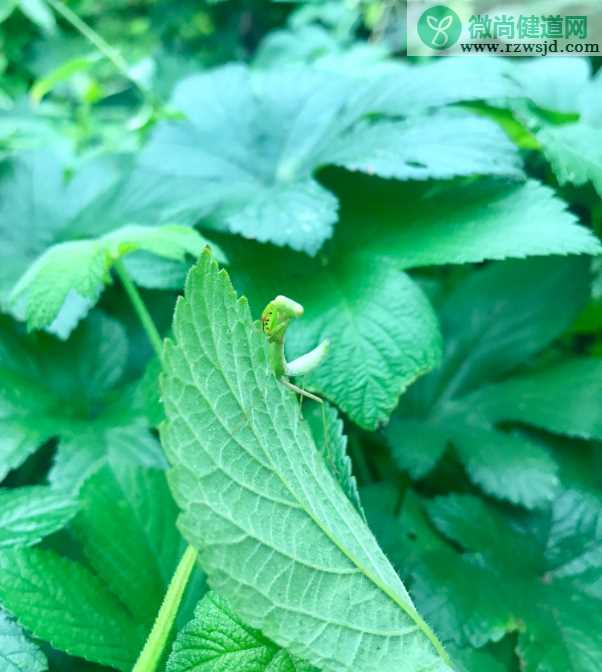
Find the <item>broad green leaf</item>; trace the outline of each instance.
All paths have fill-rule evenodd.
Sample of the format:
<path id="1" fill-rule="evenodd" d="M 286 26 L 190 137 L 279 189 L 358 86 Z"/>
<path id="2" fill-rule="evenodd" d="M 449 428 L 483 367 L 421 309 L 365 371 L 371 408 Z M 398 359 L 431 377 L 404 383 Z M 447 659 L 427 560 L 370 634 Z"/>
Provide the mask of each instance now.
<path id="1" fill-rule="evenodd" d="M 105 285 L 111 281 L 110 269 L 123 255 L 140 250 L 175 261 L 183 262 L 187 254 L 197 258 L 207 241 L 190 227 L 165 225 L 157 227 L 125 226 L 97 239 L 62 243 L 52 246 L 37 259 L 17 282 L 10 295 L 11 307 L 16 314 L 26 320 L 29 330 L 47 328 L 61 336 L 65 337 L 73 326 L 70 321 L 66 331 L 60 315 L 67 302 L 74 302 L 89 307 L 96 303 Z M 218 249 L 217 255 L 223 262 L 223 257 Z"/>
<path id="2" fill-rule="evenodd" d="M 0 489 L 0 547 L 11 546 L 29 546 L 36 543 L 46 536 L 64 527 L 77 512 L 79 507 L 77 502 L 72 496 L 53 490 L 46 486 L 32 486 L 12 489 Z"/>
<path id="3" fill-rule="evenodd" d="M 160 449 L 155 438 L 150 433 L 144 412 L 129 386 L 123 386 L 123 377 L 128 354 L 127 338 L 120 325 L 112 320 L 94 314 L 74 332 L 66 343 L 44 334 L 24 335 L 18 325 L 6 318 L 0 321 L 0 479 L 19 465 L 42 444 L 54 437 L 60 438 L 56 462 L 50 479 L 65 490 L 75 486 L 112 453 L 116 459 L 133 460 L 145 464 L 159 466 L 163 463 Z M 77 464 L 72 468 L 67 467 L 74 459 Z"/>
<path id="4" fill-rule="evenodd" d="M 581 186 L 590 181 L 601 196 L 602 194 L 602 129 L 580 122 L 579 123 L 545 127 L 537 136 L 546 157 L 551 164 L 558 180 L 561 185 L 569 183 Z"/>
<path id="5" fill-rule="evenodd" d="M 513 144 L 497 125 L 483 118 L 464 113 L 446 111 L 405 121 L 367 122 L 356 125 L 351 132 L 345 135 L 327 154 L 329 163 L 385 178 L 407 179 L 444 179 L 467 175 L 495 175 L 518 178 L 523 177 L 520 161 Z"/>
<path id="6" fill-rule="evenodd" d="M 164 471 L 127 467 L 110 467 L 105 465 L 87 481 L 80 494 L 83 509 L 74 521 L 73 528 L 86 556 L 106 585 L 119 597 L 140 624 L 152 625 L 170 579 L 184 549 L 183 541 L 175 526 L 177 510 L 167 487 Z"/>
<path id="7" fill-rule="evenodd" d="M 490 494 L 530 507 L 540 505 L 553 496 L 558 485 L 557 466 L 547 450 L 523 433 L 500 431 L 495 424 L 501 419 L 513 420 L 511 413 L 504 413 L 488 390 L 497 388 L 487 383 L 509 373 L 528 360 L 562 333 L 576 317 L 589 295 L 589 275 L 587 261 L 576 258 L 553 258 L 504 262 L 471 274 L 450 295 L 440 310 L 446 350 L 441 367 L 415 385 L 404 399 L 386 432 L 393 454 L 400 467 L 415 477 L 422 477 L 431 471 L 447 447 L 451 445 L 473 481 Z M 511 378 L 500 386 L 500 396 L 505 385 L 509 385 L 508 402 L 523 409 L 523 415 L 515 420 L 525 420 L 531 413 L 532 406 L 524 406 L 525 400 L 518 398 Z"/>
<path id="8" fill-rule="evenodd" d="M 268 302 L 281 292 L 304 305 L 304 317 L 291 325 L 287 334 L 289 361 L 313 348 L 326 337 L 331 343 L 327 357 L 317 370 L 301 379 L 304 385 L 333 401 L 358 425 L 371 429 L 385 422 L 405 389 L 417 378 L 438 364 L 441 352 L 441 339 L 436 318 L 426 297 L 415 283 L 388 260 L 377 261 L 367 255 L 359 254 L 337 257 L 334 250 L 332 257 L 313 260 L 300 254 L 285 252 L 273 247 L 248 244 L 227 247 L 237 287 L 248 296 L 257 317 Z"/>
<path id="9" fill-rule="evenodd" d="M 365 518 L 361 503 L 356 480 L 352 472 L 352 464 L 347 452 L 347 438 L 343 432 L 343 423 L 334 408 L 327 403 L 321 404 L 312 404 L 308 409 L 309 403 L 304 406 L 304 417 L 308 423 L 316 446 L 323 456 L 328 469 L 359 513 Z"/>
<path id="10" fill-rule="evenodd" d="M 602 440 L 602 412 L 600 406 L 602 395 L 602 358 L 582 358 L 562 362 L 527 375 L 515 377 L 501 383 L 485 387 L 468 397 L 467 402 L 474 405 L 474 409 L 492 422 L 512 421 L 524 423 L 553 432 L 575 437 Z"/>
<path id="11" fill-rule="evenodd" d="M 28 641 L 17 624 L 8 618 L 4 612 L 0 611 L 0 663 L 4 672 L 45 672 L 48 668 L 47 662 L 41 651 L 32 643 Z"/>
<path id="12" fill-rule="evenodd" d="M 246 622 L 295 654 L 327 672 L 362 669 L 366 672 L 449 670 L 445 655 L 432 632 L 417 614 L 406 590 L 361 518 L 328 471 L 303 420 L 295 396 L 275 379 L 268 362 L 266 339 L 253 322 L 245 299 L 238 300 L 225 272 L 221 271 L 206 252 L 188 277 L 185 297 L 176 307 L 174 338 L 166 347 L 162 397 L 168 417 L 161 436 L 172 465 L 170 484 L 182 512 L 178 525 L 188 540 L 200 550 L 199 560 L 211 584 Z"/>
<path id="13" fill-rule="evenodd" d="M 447 186 L 443 182 L 400 191 L 396 197 L 388 185 L 371 193 L 362 194 L 363 205 L 354 199 L 350 204 L 350 217 L 355 221 L 353 245 L 363 244 L 373 254 L 391 258 L 405 268 L 435 265 L 553 254 L 597 254 L 601 249 L 598 241 L 587 229 L 577 224 L 577 218 L 567 211 L 567 205 L 557 198 L 552 190 L 533 180 L 516 186 L 482 180 L 471 184 Z M 369 200 L 381 198 L 381 204 Z M 371 216 L 368 209 L 374 204 Z"/>
<path id="14" fill-rule="evenodd" d="M 602 571 L 601 536 L 602 505 L 599 498 L 568 490 L 555 499 L 549 510 L 524 518 L 501 512 L 471 496 L 452 496 L 437 498 L 427 508 L 434 524 L 463 550 L 459 553 L 450 546 L 430 551 L 423 555 L 412 571 L 418 580 L 413 584 L 417 600 L 446 634 L 461 644 L 471 643 L 480 647 L 485 641 L 498 639 L 506 631 L 518 630 L 518 648 L 525 672 L 594 672 L 602 663 L 602 638 L 600 600 L 590 588 Z M 441 599 L 428 583 L 445 575 L 446 596 Z"/>
<path id="15" fill-rule="evenodd" d="M 175 186 L 197 192 L 196 216 L 210 218 L 211 226 L 263 242 L 270 242 L 314 255 L 333 232 L 338 210 L 337 199 L 315 179 L 316 170 L 330 163 L 377 175 L 405 179 L 481 174 L 518 177 L 522 175 L 516 149 L 494 124 L 466 113 L 459 115 L 443 114 L 427 121 L 367 120 L 368 114 L 379 111 L 375 82 L 309 66 L 254 72 L 240 65 L 232 65 L 188 78 L 179 84 L 170 103 L 185 115 L 186 121 L 162 121 L 141 158 L 145 170 Z M 403 88 L 398 88 L 398 97 L 403 98 Z M 425 123 L 429 124 L 429 134 L 424 133 Z"/>
<path id="16" fill-rule="evenodd" d="M 261 634 L 248 626 L 232 612 L 224 600 L 213 592 L 209 592 L 197 606 L 194 617 L 178 635 L 167 665 L 167 672 L 315 672 L 315 668 L 293 657 Z"/>
<path id="17" fill-rule="evenodd" d="M 103 253 L 91 241 L 122 228 L 113 244 L 131 242 L 140 247 L 151 245 L 154 254 L 173 229 L 165 229 L 163 233 L 151 234 L 147 227 L 166 225 L 191 225 L 190 214 L 184 214 L 189 196 L 147 174 L 143 178 L 131 175 L 128 168 L 130 161 L 124 157 L 105 157 L 87 161 L 68 180 L 60 156 L 47 152 L 31 152 L 20 155 L 8 164 L 0 177 L 0 234 L 5 243 L 0 250 L 0 305 L 6 306 L 11 292 L 33 263 L 50 248 L 57 245 L 50 254 L 51 265 L 39 262 L 46 270 L 48 302 L 58 303 L 60 297 L 67 300 L 72 322 L 62 326 L 63 336 L 69 332 L 97 297 L 107 270 L 103 265 Z M 195 233 L 176 234 L 176 247 L 188 249 Z M 50 319 L 40 301 L 34 304 L 42 313 L 38 321 Z M 169 245 L 170 257 L 174 252 L 174 241 L 172 236 Z M 119 240 L 119 235 L 132 236 L 133 241 Z M 69 279 L 76 285 L 68 297 Z M 79 263 L 64 263 L 78 255 Z M 117 248 L 121 255 L 128 247 Z M 83 298 L 76 293 L 78 289 L 84 292 Z M 64 278 L 65 270 L 69 270 L 69 276 Z M 158 236 L 152 243 L 149 237 Z M 44 189 L 36 188 L 43 183 Z"/>
<path id="18" fill-rule="evenodd" d="M 9 612 L 17 616 L 20 623 L 36 637 L 50 642 L 53 647 L 84 658 L 129 672 L 144 641 L 144 632 L 118 601 L 89 570 L 71 560 L 61 557 L 50 551 L 29 548 L 0 550 L 0 601 Z"/>

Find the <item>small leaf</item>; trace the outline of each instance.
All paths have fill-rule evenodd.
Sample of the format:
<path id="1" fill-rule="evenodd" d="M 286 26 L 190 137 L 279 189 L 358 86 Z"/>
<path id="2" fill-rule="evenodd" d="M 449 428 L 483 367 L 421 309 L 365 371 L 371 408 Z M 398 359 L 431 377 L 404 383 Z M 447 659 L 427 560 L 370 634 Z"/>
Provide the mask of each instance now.
<path id="1" fill-rule="evenodd" d="M 64 527 L 77 512 L 79 507 L 77 501 L 71 496 L 51 489 L 45 486 L 33 486 L 13 489 L 0 489 L 0 547 L 11 546 L 16 547 L 33 545 L 46 536 Z"/>
<path id="2" fill-rule="evenodd" d="M 202 600 L 197 607 L 193 618 L 178 635 L 167 665 L 167 672 L 317 672 L 314 668 L 295 658 L 263 636 L 260 632 L 249 627 L 230 610 L 225 601 L 213 592 L 209 592 Z"/>
<path id="3" fill-rule="evenodd" d="M 17 624 L 8 618 L 4 612 L 0 611 L 0 662 L 3 672 L 46 672 L 48 665 L 42 652 L 32 643 L 28 641 Z"/>

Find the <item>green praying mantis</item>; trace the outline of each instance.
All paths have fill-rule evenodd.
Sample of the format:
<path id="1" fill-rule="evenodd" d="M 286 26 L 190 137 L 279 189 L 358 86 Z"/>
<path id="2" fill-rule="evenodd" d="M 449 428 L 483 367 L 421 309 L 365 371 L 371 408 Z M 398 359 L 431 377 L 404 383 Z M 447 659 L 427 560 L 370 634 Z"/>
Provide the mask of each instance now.
<path id="1" fill-rule="evenodd" d="M 286 360 L 284 345 L 286 332 L 291 321 L 303 315 L 304 310 L 302 305 L 284 295 L 278 295 L 275 299 L 268 303 L 261 315 L 261 321 L 263 329 L 268 341 L 268 355 L 271 366 L 280 382 L 288 388 L 301 395 L 322 403 L 319 397 L 290 382 L 289 377 L 301 376 L 306 374 L 318 367 L 326 356 L 329 348 L 329 343 L 327 339 L 323 341 L 314 349 L 290 362 Z"/>

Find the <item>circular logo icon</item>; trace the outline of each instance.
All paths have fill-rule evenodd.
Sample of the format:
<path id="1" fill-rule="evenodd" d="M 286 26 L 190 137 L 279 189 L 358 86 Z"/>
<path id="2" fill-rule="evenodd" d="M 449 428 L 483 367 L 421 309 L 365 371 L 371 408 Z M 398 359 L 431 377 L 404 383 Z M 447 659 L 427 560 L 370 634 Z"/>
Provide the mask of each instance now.
<path id="1" fill-rule="evenodd" d="M 436 5 L 424 11 L 419 20 L 417 28 L 420 39 L 430 48 L 438 50 L 444 50 L 454 45 L 460 37 L 462 30 L 462 24 L 460 19 L 456 12 L 449 8 L 443 5 Z"/>

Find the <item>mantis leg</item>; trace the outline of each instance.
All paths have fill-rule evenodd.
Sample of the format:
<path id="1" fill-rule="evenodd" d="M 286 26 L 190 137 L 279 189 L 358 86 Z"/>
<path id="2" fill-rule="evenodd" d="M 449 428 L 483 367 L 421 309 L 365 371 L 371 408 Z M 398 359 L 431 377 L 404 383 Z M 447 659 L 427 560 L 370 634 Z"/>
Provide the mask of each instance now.
<path id="1" fill-rule="evenodd" d="M 309 398 L 319 403 L 323 403 L 321 398 L 309 392 L 298 386 L 283 378 L 281 381 L 283 385 L 288 388 L 295 392 L 303 397 Z"/>

